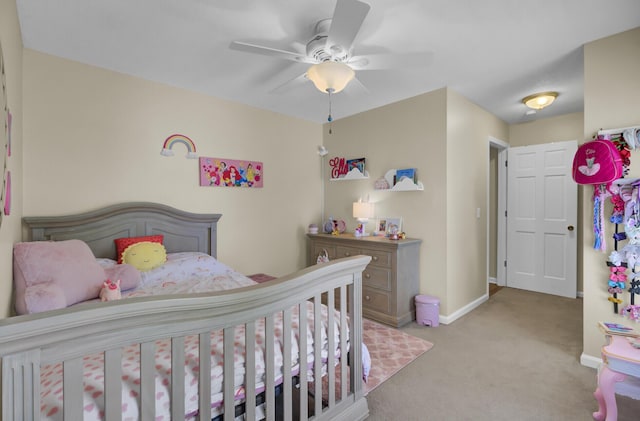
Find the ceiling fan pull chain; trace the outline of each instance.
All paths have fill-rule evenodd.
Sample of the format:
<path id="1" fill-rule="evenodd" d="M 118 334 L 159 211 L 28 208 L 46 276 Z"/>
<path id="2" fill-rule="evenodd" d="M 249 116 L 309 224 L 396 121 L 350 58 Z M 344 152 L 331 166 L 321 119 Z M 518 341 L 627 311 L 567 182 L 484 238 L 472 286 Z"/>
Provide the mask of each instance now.
<path id="1" fill-rule="evenodd" d="M 329 128 L 329 134 L 332 134 L 332 121 L 333 121 L 331 113 L 331 89 L 327 89 L 329 97 L 329 108 L 328 121 L 330 125 Z"/>

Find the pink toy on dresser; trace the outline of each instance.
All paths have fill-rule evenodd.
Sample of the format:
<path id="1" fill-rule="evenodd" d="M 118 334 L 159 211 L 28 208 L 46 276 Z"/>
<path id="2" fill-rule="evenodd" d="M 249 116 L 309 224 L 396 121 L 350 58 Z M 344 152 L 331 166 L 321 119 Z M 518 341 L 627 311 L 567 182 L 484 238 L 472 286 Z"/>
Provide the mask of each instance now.
<path id="1" fill-rule="evenodd" d="M 115 282 L 108 279 L 104 282 L 99 295 L 101 301 L 109 301 L 114 300 L 121 299 L 120 278 Z"/>

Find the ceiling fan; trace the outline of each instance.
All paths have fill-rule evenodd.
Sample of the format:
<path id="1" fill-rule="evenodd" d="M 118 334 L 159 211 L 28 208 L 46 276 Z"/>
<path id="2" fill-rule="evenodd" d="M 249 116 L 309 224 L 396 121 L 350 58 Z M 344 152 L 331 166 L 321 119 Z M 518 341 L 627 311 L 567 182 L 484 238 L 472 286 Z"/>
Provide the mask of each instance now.
<path id="1" fill-rule="evenodd" d="M 427 64 L 431 59 L 432 53 L 397 54 L 353 55 L 353 43 L 370 9 L 370 5 L 358 0 L 338 0 L 332 18 L 319 20 L 315 27 L 315 34 L 306 44 L 306 48 L 304 53 L 290 51 L 238 41 L 231 42 L 230 49 L 275 57 L 299 63 L 305 63 L 311 65 L 307 72 L 284 84 L 311 80 L 319 90 L 330 94 L 340 92 L 350 81 L 354 79 L 356 70 L 375 70 L 388 69 L 393 67 L 423 65 Z"/>

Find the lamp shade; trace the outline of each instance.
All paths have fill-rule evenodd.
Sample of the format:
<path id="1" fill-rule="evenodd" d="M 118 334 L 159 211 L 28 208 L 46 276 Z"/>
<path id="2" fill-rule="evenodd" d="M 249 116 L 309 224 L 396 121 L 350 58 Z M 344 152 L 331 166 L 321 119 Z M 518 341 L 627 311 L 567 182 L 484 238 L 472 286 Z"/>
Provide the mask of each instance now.
<path id="1" fill-rule="evenodd" d="M 358 219 L 365 220 L 374 217 L 374 204 L 370 202 L 353 202 L 353 217 Z"/>
<path id="2" fill-rule="evenodd" d="M 307 71 L 307 78 L 312 81 L 317 89 L 324 93 L 337 93 L 343 90 L 350 81 L 354 78 L 355 74 L 354 70 L 346 64 L 332 61 L 325 61 L 321 63 L 312 65 Z"/>
<path id="3" fill-rule="evenodd" d="M 523 98 L 522 102 L 528 107 L 536 110 L 540 110 L 552 104 L 558 95 L 558 92 L 544 92 L 535 94 Z"/>

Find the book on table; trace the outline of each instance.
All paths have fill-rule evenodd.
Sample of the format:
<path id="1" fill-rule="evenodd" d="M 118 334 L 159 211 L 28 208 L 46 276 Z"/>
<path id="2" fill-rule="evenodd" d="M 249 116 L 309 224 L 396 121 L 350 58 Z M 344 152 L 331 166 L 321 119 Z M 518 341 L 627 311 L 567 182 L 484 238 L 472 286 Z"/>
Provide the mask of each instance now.
<path id="1" fill-rule="evenodd" d="M 614 335 L 634 337 L 640 337 L 640 332 L 633 328 L 619 323 L 611 322 L 598 322 L 599 328 L 606 334 L 610 335 Z"/>

